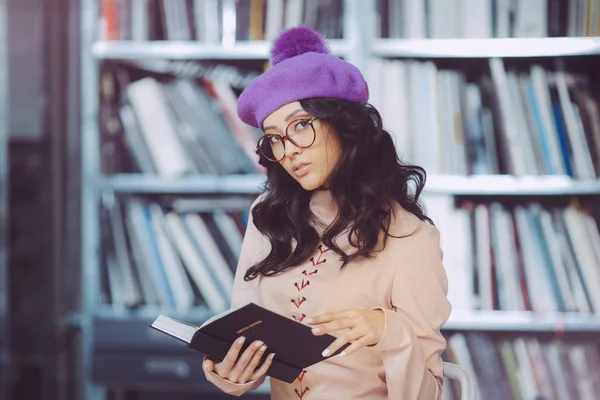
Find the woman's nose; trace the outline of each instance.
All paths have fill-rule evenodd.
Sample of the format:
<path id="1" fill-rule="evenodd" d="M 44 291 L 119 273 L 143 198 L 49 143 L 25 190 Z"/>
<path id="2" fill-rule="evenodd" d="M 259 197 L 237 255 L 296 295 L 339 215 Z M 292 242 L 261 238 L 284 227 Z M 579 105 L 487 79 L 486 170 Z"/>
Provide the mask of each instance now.
<path id="1" fill-rule="evenodd" d="M 287 157 L 292 155 L 301 154 L 302 152 L 302 148 L 295 146 L 291 141 L 287 140 L 285 144 L 285 156 Z"/>

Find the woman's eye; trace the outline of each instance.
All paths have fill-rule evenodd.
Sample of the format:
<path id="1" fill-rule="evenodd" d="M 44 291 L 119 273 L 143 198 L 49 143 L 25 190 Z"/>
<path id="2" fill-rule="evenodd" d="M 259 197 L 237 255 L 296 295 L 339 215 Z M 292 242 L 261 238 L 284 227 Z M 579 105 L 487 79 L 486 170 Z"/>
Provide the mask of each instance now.
<path id="1" fill-rule="evenodd" d="M 269 136 L 269 140 L 271 144 L 274 144 L 280 141 L 280 138 L 276 135 L 271 135 L 273 136 Z"/>
<path id="2" fill-rule="evenodd" d="M 302 120 L 296 123 L 295 126 L 295 130 L 300 130 L 304 129 L 309 125 L 310 121 L 311 120 L 305 119 L 307 120 Z"/>

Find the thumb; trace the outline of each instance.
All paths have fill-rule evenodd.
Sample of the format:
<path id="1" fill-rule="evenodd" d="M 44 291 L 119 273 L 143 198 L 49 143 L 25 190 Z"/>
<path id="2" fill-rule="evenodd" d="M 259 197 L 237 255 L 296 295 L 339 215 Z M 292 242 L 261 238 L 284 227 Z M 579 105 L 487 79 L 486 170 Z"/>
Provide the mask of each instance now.
<path id="1" fill-rule="evenodd" d="M 209 361 L 208 359 L 204 361 L 203 366 L 206 372 L 213 372 L 214 368 L 214 364 L 210 359 Z"/>

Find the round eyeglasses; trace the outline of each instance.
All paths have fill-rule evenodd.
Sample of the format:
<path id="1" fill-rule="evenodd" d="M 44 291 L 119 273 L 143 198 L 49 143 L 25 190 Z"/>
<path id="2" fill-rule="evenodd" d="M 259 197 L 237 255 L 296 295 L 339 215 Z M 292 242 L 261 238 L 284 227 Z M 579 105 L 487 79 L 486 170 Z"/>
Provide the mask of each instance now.
<path id="1" fill-rule="evenodd" d="M 316 138 L 316 133 L 313 124 L 317 117 L 309 118 L 297 119 L 291 122 L 287 127 L 284 135 L 270 134 L 266 134 L 260 138 L 257 144 L 257 150 L 267 159 L 274 162 L 280 162 L 285 156 L 285 142 L 288 141 L 298 148 L 308 148 L 313 144 Z"/>

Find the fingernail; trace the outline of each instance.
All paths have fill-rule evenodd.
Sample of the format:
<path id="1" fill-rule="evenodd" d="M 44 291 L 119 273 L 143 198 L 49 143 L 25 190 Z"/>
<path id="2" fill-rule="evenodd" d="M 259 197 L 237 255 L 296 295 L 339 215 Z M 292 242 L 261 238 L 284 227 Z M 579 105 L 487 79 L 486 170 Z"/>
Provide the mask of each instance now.
<path id="1" fill-rule="evenodd" d="M 320 328 L 314 328 L 313 330 L 312 328 L 312 333 L 315 334 L 319 333 L 321 330 Z"/>
<path id="2" fill-rule="evenodd" d="M 276 353 L 272 353 L 269 355 L 269 359 L 272 360 L 274 358 L 275 354 Z"/>
<path id="3" fill-rule="evenodd" d="M 329 355 L 330 351 L 329 349 L 325 349 L 322 353 L 323 358 L 324 357 L 327 357 Z"/>
<path id="4" fill-rule="evenodd" d="M 260 349 L 261 352 L 264 352 L 266 350 L 267 346 L 262 346 Z"/>
<path id="5" fill-rule="evenodd" d="M 343 350 L 339 355 L 339 357 L 344 357 L 346 354 L 345 350 L 344 352 Z"/>
<path id="6" fill-rule="evenodd" d="M 259 347 L 264 343 L 261 341 L 259 341 L 255 343 L 255 347 Z"/>
<path id="7" fill-rule="evenodd" d="M 244 338 L 243 336 L 239 338 L 238 341 L 239 344 L 243 344 L 245 340 L 245 336 Z"/>
<path id="8" fill-rule="evenodd" d="M 208 364 L 206 361 L 203 365 L 204 370 L 208 370 Z"/>

